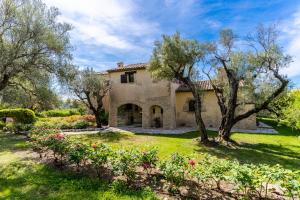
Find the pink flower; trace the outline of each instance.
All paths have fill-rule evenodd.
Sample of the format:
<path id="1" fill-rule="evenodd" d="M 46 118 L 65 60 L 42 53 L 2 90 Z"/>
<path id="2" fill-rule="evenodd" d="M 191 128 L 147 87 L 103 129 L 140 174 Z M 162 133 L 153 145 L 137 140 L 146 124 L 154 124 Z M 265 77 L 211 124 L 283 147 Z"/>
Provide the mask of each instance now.
<path id="1" fill-rule="evenodd" d="M 65 137 L 63 133 L 59 133 L 57 134 L 56 135 L 56 139 L 61 140 L 63 140 Z"/>
<path id="2" fill-rule="evenodd" d="M 194 160 L 190 160 L 188 161 L 189 165 L 194 166 L 196 165 L 196 161 Z"/>

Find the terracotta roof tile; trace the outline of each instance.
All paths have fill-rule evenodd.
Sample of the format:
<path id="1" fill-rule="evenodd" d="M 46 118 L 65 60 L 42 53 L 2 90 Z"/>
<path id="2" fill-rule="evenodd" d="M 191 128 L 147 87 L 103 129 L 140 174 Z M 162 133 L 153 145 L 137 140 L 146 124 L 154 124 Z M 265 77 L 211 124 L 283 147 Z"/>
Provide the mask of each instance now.
<path id="1" fill-rule="evenodd" d="M 213 88 L 209 80 L 200 80 L 202 81 L 197 81 L 196 84 L 200 89 L 205 90 L 213 90 Z M 182 84 L 177 88 L 176 92 L 187 92 L 191 90 L 186 86 L 188 85 Z"/>
<path id="2" fill-rule="evenodd" d="M 129 70 L 144 69 L 147 67 L 147 63 L 138 63 L 136 64 L 129 64 L 123 67 L 119 67 L 107 70 L 107 72 L 116 72 Z"/>

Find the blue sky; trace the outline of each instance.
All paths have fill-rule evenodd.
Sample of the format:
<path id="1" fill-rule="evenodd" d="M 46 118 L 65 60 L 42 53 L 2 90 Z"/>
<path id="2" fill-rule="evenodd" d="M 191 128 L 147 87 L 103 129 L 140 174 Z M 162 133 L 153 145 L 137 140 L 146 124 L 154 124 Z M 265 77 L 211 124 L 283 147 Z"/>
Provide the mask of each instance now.
<path id="1" fill-rule="evenodd" d="M 58 7 L 61 13 L 59 20 L 66 22 L 71 23 L 74 27 L 71 33 L 71 41 L 74 48 L 74 62 L 81 66 L 93 67 L 96 71 L 102 71 L 109 68 L 113 68 L 117 62 L 122 61 L 126 64 L 133 63 L 144 62 L 148 61 L 152 51 L 154 41 L 161 38 L 161 34 L 172 34 L 178 30 L 184 38 L 193 38 L 202 41 L 212 40 L 216 38 L 220 29 L 225 28 L 230 28 L 234 30 L 236 34 L 242 36 L 254 30 L 257 25 L 261 23 L 266 24 L 277 24 L 281 31 L 280 39 L 286 52 L 292 56 L 294 61 L 289 68 L 284 71 L 297 87 L 300 87 L 300 0 L 244 0 L 238 1 L 222 0 L 149 0 L 145 1 L 139 0 L 134 1 L 124 0 L 43 0 L 47 5 Z"/>

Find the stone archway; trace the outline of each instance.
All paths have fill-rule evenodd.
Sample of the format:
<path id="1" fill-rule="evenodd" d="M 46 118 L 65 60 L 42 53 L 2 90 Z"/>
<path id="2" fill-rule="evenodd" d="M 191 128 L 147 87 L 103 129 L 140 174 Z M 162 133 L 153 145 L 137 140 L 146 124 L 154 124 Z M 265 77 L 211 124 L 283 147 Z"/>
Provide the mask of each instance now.
<path id="1" fill-rule="evenodd" d="M 128 104 L 124 104 L 118 107 L 117 114 L 117 126 L 127 126 L 142 127 L 142 108 L 139 106 L 135 104 L 127 103 Z"/>
<path id="2" fill-rule="evenodd" d="M 162 107 L 157 105 L 154 105 L 150 107 L 150 126 L 156 128 L 162 128 L 163 126 L 163 109 Z"/>

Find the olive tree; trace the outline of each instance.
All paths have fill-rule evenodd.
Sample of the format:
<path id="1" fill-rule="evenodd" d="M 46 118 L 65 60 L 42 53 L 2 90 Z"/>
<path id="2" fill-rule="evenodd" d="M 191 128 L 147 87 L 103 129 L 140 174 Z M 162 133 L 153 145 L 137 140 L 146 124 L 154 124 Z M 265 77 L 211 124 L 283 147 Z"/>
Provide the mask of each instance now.
<path id="1" fill-rule="evenodd" d="M 206 129 L 201 114 L 201 88 L 199 88 L 195 81 L 199 80 L 198 72 L 199 70 L 196 65 L 199 60 L 204 55 L 203 46 L 195 40 L 181 39 L 179 32 L 171 36 L 164 35 L 162 41 L 156 41 L 151 58 L 150 63 L 149 70 L 154 78 L 158 79 L 175 80 L 181 83 L 186 85 L 192 92 L 193 96 L 195 100 L 195 117 L 199 133 L 200 133 L 200 139 L 202 143 L 208 143 L 208 137 Z"/>
<path id="2" fill-rule="evenodd" d="M 102 120 L 101 115 L 104 111 L 103 100 L 107 93 L 110 89 L 110 83 L 101 75 L 93 70 L 88 68 L 80 71 L 77 67 L 71 66 L 66 69 L 64 74 L 61 74 L 61 80 L 63 84 L 67 85 L 68 89 L 79 98 L 79 100 L 83 102 L 93 113 L 96 119 L 96 123 L 98 128 L 102 128 Z"/>
<path id="3" fill-rule="evenodd" d="M 269 106 L 281 93 L 285 91 L 289 81 L 286 76 L 282 74 L 282 69 L 288 66 L 291 61 L 291 56 L 285 55 L 278 43 L 278 33 L 275 27 L 269 27 L 259 26 L 254 34 L 248 35 L 245 39 L 237 38 L 232 31 L 228 29 L 221 31 L 219 42 L 211 43 L 208 47 L 207 51 L 209 52 L 203 60 L 203 63 L 206 67 L 205 73 L 210 80 L 217 98 L 221 113 L 221 124 L 220 122 L 218 137 L 220 141 L 231 141 L 230 134 L 232 127 L 240 121 L 249 117 L 252 115 L 269 108 Z M 253 108 L 244 109 L 246 104 L 254 104 Z"/>
<path id="4" fill-rule="evenodd" d="M 29 80 L 33 78 L 32 73 L 36 71 L 48 73 L 56 73 L 67 63 L 71 57 L 69 53 L 70 46 L 68 33 L 71 28 L 69 24 L 57 22 L 57 16 L 60 14 L 56 8 L 47 8 L 45 4 L 40 0 L 2 0 L 0 3 L 0 91 L 19 80 Z"/>

